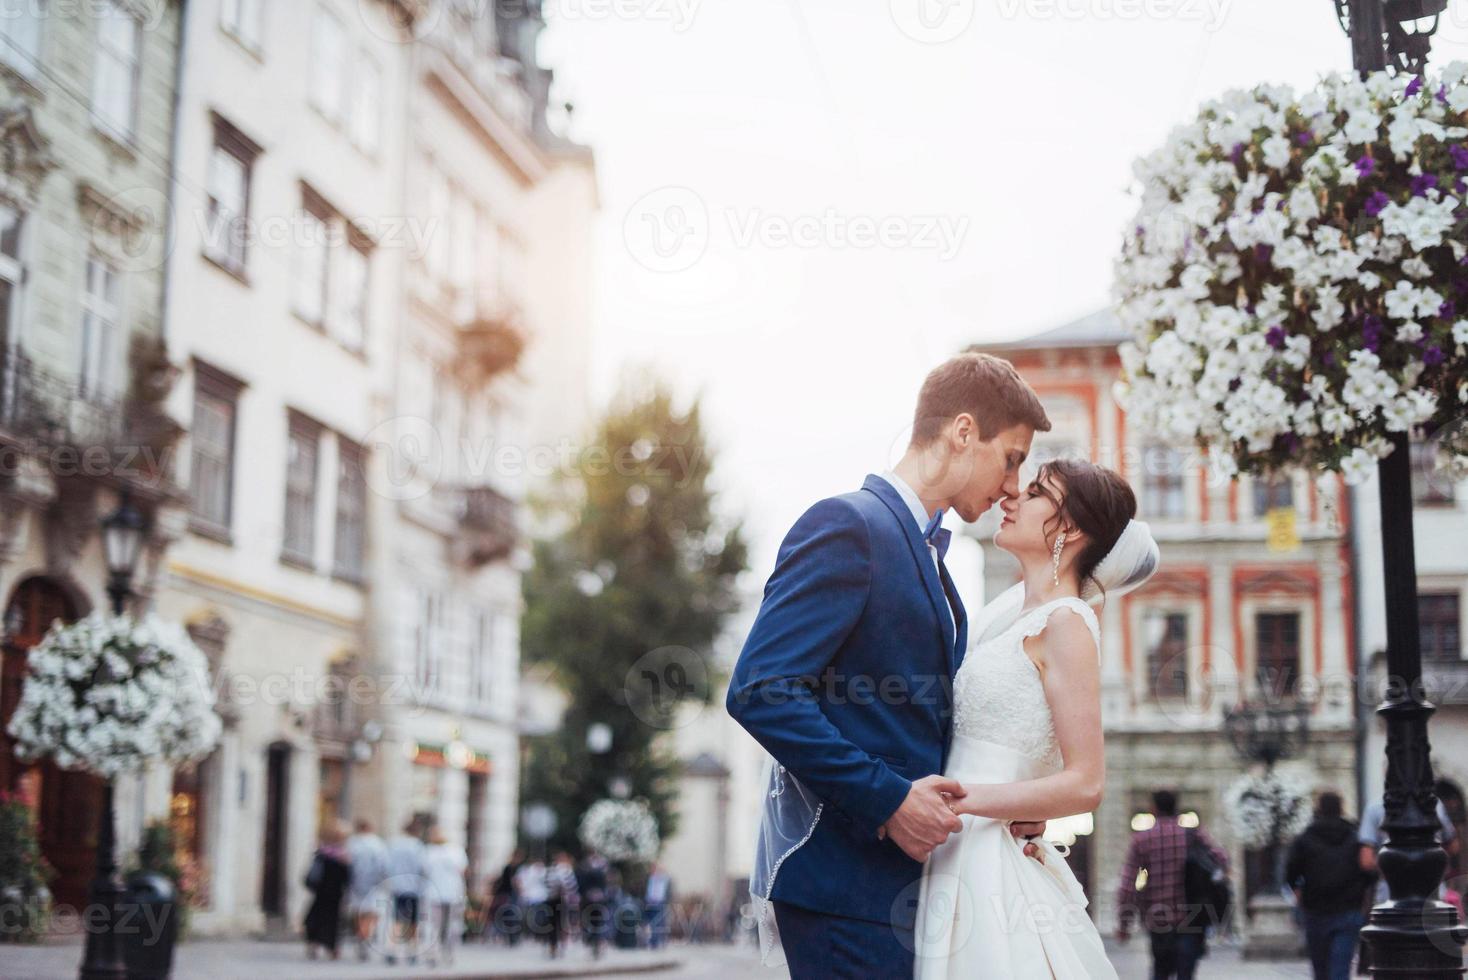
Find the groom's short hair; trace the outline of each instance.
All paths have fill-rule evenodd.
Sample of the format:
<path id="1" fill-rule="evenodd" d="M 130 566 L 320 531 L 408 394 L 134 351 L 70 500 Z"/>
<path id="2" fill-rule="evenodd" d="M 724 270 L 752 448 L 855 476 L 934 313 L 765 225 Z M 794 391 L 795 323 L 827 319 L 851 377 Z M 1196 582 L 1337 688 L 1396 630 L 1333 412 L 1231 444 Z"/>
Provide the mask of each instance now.
<path id="1" fill-rule="evenodd" d="M 1038 432 L 1049 432 L 1051 424 L 1038 397 L 1009 361 L 985 353 L 965 352 L 951 358 L 928 373 L 920 392 L 913 424 L 912 444 L 922 446 L 931 443 L 956 416 L 965 412 L 975 419 L 981 439 L 988 440 L 1007 429 L 1023 424 Z"/>

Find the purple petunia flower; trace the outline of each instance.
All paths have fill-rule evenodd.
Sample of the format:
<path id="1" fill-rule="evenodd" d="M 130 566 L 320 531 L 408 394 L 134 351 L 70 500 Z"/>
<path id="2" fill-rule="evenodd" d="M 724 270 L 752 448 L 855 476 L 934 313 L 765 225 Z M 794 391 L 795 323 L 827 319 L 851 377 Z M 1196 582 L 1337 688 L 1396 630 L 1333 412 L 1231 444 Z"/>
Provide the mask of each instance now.
<path id="1" fill-rule="evenodd" d="M 1297 134 L 1297 142 L 1302 146 L 1307 146 L 1314 141 L 1314 133 L 1310 129 Z"/>
<path id="2" fill-rule="evenodd" d="M 1387 205 L 1391 203 L 1389 196 L 1384 191 L 1378 191 L 1369 196 L 1364 205 L 1364 210 L 1366 214 L 1372 217 L 1376 217 L 1384 210 Z"/>
<path id="3" fill-rule="evenodd" d="M 1439 317 L 1445 319 L 1450 319 L 1454 317 L 1456 311 L 1456 307 L 1453 300 L 1447 298 L 1441 305 L 1438 312 Z"/>
<path id="4" fill-rule="evenodd" d="M 1272 347 L 1276 349 L 1282 349 L 1284 346 L 1286 332 L 1283 326 L 1278 324 L 1271 327 L 1266 333 L 1266 342 Z"/>
<path id="5" fill-rule="evenodd" d="M 1460 144 L 1450 144 L 1448 147 L 1448 152 L 1458 170 L 1468 170 L 1468 148 Z"/>
<path id="6" fill-rule="evenodd" d="M 1328 367 L 1332 366 L 1335 361 L 1335 357 L 1333 351 L 1327 349 L 1321 352 L 1320 361 L 1323 366 Z"/>
<path id="7" fill-rule="evenodd" d="M 1436 188 L 1438 181 L 1436 175 L 1428 173 L 1425 173 L 1414 176 L 1411 183 L 1411 192 L 1414 197 L 1425 196 L 1428 189 Z"/>
<path id="8" fill-rule="evenodd" d="M 1431 346 L 1426 348 L 1423 354 L 1423 361 L 1426 366 L 1432 367 L 1442 363 L 1445 359 L 1445 354 L 1438 346 Z"/>
<path id="9" fill-rule="evenodd" d="M 1460 178 L 1454 182 L 1454 189 L 1456 193 L 1461 194 L 1468 193 L 1468 182 L 1461 178 Z"/>
<path id="10" fill-rule="evenodd" d="M 1231 162 L 1238 164 L 1242 162 L 1245 149 L 1245 145 L 1242 141 L 1234 145 L 1230 154 L 1230 158 Z"/>
<path id="11" fill-rule="evenodd" d="M 1363 155 L 1353 163 L 1360 177 L 1367 177 L 1376 171 L 1376 162 L 1370 155 Z"/>
<path id="12" fill-rule="evenodd" d="M 1437 100 L 1445 104 L 1447 103 L 1446 85 L 1441 85 L 1436 95 Z"/>
<path id="13" fill-rule="evenodd" d="M 1362 331 L 1364 345 L 1374 353 L 1379 352 L 1381 338 L 1384 328 L 1384 324 L 1380 317 L 1373 314 L 1369 314 L 1364 318 Z"/>
<path id="14" fill-rule="evenodd" d="M 1421 76 L 1415 76 L 1404 91 L 1404 97 L 1410 97 L 1415 95 L 1421 90 L 1423 82 Z"/>

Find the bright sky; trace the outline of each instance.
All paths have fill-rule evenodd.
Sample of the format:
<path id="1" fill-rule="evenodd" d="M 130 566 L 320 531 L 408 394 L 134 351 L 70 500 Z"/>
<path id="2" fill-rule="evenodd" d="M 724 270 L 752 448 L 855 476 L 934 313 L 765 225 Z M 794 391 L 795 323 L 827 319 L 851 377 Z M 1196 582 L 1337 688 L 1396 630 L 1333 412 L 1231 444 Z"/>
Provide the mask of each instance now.
<path id="1" fill-rule="evenodd" d="M 540 60 L 557 69 L 560 95 L 576 104 L 575 136 L 596 149 L 601 193 L 594 352 L 596 397 L 604 401 L 627 364 L 653 365 L 682 392 L 702 394 L 717 450 L 724 511 L 745 514 L 754 544 L 753 573 L 762 585 L 784 531 L 815 499 L 849 490 L 896 457 L 923 374 L 966 342 L 1020 337 L 1090 312 L 1108 302 L 1111 263 L 1130 212 L 1130 165 L 1208 98 L 1265 80 L 1308 87 L 1321 72 L 1349 69 L 1351 51 L 1329 0 L 642 0 L 544 0 L 549 21 Z M 1468 0 L 1453 0 L 1434 44 L 1434 63 L 1468 57 Z"/>

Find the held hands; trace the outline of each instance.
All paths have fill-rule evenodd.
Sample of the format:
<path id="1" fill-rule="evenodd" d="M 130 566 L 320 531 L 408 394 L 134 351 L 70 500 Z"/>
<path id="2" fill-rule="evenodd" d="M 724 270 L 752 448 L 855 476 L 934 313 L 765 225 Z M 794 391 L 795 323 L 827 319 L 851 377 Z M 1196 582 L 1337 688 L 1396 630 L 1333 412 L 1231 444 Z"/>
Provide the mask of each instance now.
<path id="1" fill-rule="evenodd" d="M 879 831 L 879 837 L 889 837 L 914 861 L 925 862 L 935 848 L 946 841 L 950 834 L 961 831 L 962 824 L 957 815 L 957 806 L 950 801 L 963 798 L 966 791 L 958 781 L 938 775 L 932 775 L 913 782 L 906 798 Z"/>
<path id="2" fill-rule="evenodd" d="M 1016 822 L 1010 824 L 1010 831 L 1013 836 L 1029 839 L 1043 835 L 1046 825 L 1044 821 L 1028 822 Z M 1024 845 L 1024 853 L 1043 864 L 1044 860 L 1043 853 L 1038 846 L 1031 842 Z"/>

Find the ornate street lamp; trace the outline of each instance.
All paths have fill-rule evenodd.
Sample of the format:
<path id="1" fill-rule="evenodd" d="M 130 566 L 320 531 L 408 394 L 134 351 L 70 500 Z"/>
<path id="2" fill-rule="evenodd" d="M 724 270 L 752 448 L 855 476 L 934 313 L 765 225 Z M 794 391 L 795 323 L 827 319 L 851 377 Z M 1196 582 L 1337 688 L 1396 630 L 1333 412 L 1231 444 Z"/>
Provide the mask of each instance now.
<path id="1" fill-rule="evenodd" d="M 114 613 L 120 615 L 124 612 L 126 601 L 131 594 L 131 584 L 141 552 L 147 525 L 143 515 L 132 505 L 128 494 L 124 492 L 115 511 L 102 521 L 102 531 L 104 550 L 108 573 L 107 593 L 111 599 Z"/>
<path id="2" fill-rule="evenodd" d="M 1371 950 L 1372 976 L 1402 978 L 1463 976 L 1462 948 L 1468 933 L 1453 907 L 1434 898 L 1447 864 L 1447 856 L 1437 841 L 1436 800 L 1427 729 L 1434 706 L 1421 696 L 1421 663 L 1409 446 L 1406 433 L 1392 433 L 1392 453 L 1378 461 L 1380 525 L 1385 593 L 1388 681 L 1386 698 L 1376 711 L 1386 723 L 1386 761 L 1383 829 L 1388 837 L 1378 853 L 1378 865 L 1388 885 L 1390 900 L 1375 906 L 1361 935 Z M 1419 74 L 1424 68 L 1439 15 L 1446 9 L 1447 0 L 1335 0 L 1339 19 L 1352 39 L 1353 65 L 1363 75 L 1392 68 Z"/>
<path id="3" fill-rule="evenodd" d="M 1304 705 L 1255 705 L 1244 703 L 1227 712 L 1224 722 L 1225 731 L 1236 753 L 1247 763 L 1263 763 L 1268 774 L 1278 762 L 1301 754 L 1308 741 L 1308 707 Z M 1277 899 L 1280 886 L 1280 842 L 1276 828 L 1263 855 L 1263 880 L 1259 884 L 1258 893 Z"/>
<path id="4" fill-rule="evenodd" d="M 88 928 L 84 956 L 79 975 L 82 980 L 125 980 L 126 968 L 120 938 L 115 929 L 119 906 L 124 894 L 115 858 L 114 800 L 113 781 L 107 778 L 103 785 L 102 805 L 97 838 L 96 869 L 89 893 L 89 908 L 105 910 L 99 928 Z M 101 528 L 108 574 L 107 591 L 115 615 L 123 615 L 147 526 L 144 517 L 132 505 L 125 491 L 115 511 L 102 521 Z"/>

